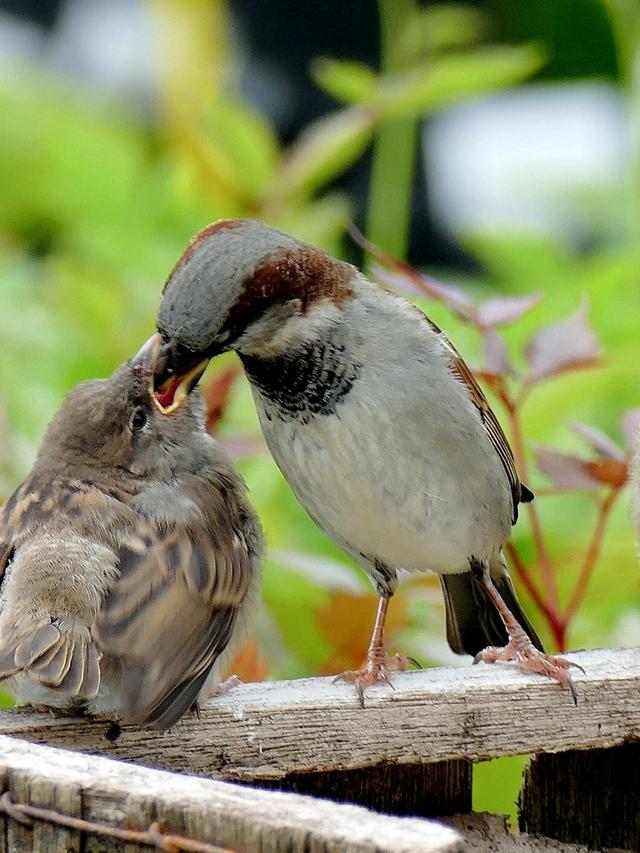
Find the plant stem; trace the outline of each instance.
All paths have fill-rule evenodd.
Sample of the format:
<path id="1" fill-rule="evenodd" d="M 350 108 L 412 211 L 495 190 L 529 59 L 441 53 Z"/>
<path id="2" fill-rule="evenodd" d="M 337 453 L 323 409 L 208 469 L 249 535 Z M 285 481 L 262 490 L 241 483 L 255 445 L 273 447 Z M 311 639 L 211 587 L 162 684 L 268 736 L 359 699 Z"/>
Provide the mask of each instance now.
<path id="1" fill-rule="evenodd" d="M 547 621 L 552 631 L 553 629 L 554 615 L 549 609 L 547 605 L 533 581 L 527 568 L 512 542 L 508 541 L 505 545 L 505 551 L 509 557 L 516 574 L 532 599 Z"/>
<path id="2" fill-rule="evenodd" d="M 548 610 L 560 624 L 556 583 L 554 567 L 544 541 L 540 519 L 535 503 L 528 503 L 527 509 L 539 563 L 541 567 L 548 601 Z M 508 397 L 503 398 L 508 414 L 513 445 L 514 456 L 518 473 L 524 480 L 528 479 L 528 469 L 524 447 L 524 443 L 518 406 Z"/>
<path id="3" fill-rule="evenodd" d="M 367 233 L 369 240 L 396 257 L 404 259 L 407 254 L 416 150 L 418 134 L 418 123 L 412 119 L 399 119 L 383 123 L 377 132 L 373 155 L 372 170 L 368 200 Z M 381 68 L 383 72 L 395 72 L 406 66 L 406 59 L 397 48 L 397 35 L 408 14 L 416 8 L 415 0 L 378 0 L 381 44 Z"/>
<path id="4" fill-rule="evenodd" d="M 570 600 L 562 619 L 565 632 L 585 597 L 589 582 L 602 548 L 606 526 L 609 514 L 621 490 L 620 488 L 612 488 L 600 503 L 599 511 L 595 527 L 592 536 L 585 554 L 581 571 Z"/>
<path id="5" fill-rule="evenodd" d="M 640 196 L 640 108 L 638 102 L 640 87 L 640 8 L 636 0 L 605 0 L 604 5 L 609 15 L 611 26 L 616 48 L 619 75 L 626 97 L 629 138 L 629 161 L 625 192 L 627 223 L 627 236 L 630 244 L 636 244 L 640 236 L 640 209 L 638 203 Z"/>

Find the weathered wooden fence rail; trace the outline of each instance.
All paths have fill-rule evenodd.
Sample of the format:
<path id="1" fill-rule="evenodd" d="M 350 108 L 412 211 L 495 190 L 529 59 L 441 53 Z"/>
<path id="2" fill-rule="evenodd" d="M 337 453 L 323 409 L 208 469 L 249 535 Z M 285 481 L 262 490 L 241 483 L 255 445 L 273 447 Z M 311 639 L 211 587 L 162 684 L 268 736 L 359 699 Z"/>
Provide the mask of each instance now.
<path id="1" fill-rule="evenodd" d="M 14 739 L 0 736 L 0 760 L 4 786 L 14 803 L 26 802 L 104 826 L 117 825 L 144 829 L 157 820 L 165 831 L 202 840 L 231 851 L 344 851 L 369 851 L 394 850 L 421 853 L 460 853 L 464 848 L 455 831 L 430 821 L 379 815 L 362 808 L 289 794 L 261 790 L 188 776 L 182 776 L 96 757 L 26 743 L 17 751 Z M 95 833 L 83 842 L 79 829 L 58 827 L 46 821 L 35 821 L 32 828 L 5 817 L 4 849 L 11 851 L 35 850 L 39 853 L 54 851 L 100 851 L 112 849 L 108 840 Z"/>
<path id="2" fill-rule="evenodd" d="M 504 755 L 536 753 L 521 796 L 523 827 L 564 841 L 640 851 L 640 649 L 575 653 L 571 656 L 586 672 L 575 671 L 578 706 L 554 683 L 500 665 L 427 670 L 394 676 L 395 691 L 381 685 L 368 693 L 365 710 L 361 709 L 351 688 L 328 679 L 244 685 L 212 701 L 198 717 L 190 716 L 169 732 L 159 733 L 125 727 L 115 740 L 113 727 L 96 720 L 59 718 L 25 711 L 0 711 L 0 732 L 20 738 L 160 768 L 353 802 L 396 815 L 438 816 L 470 811 L 472 761 Z M 403 847 L 401 840 L 371 848 L 344 840 L 342 848 L 327 840 L 325 846 L 266 846 L 256 835 L 253 846 L 238 834 L 239 850 L 457 849 L 454 835 L 436 842 L 444 847 Z M 405 821 L 365 812 L 367 820 L 396 821 L 394 831 L 411 831 L 420 823 L 426 844 L 431 821 Z M 244 789 L 247 802 L 261 802 L 275 792 Z M 2 738 L 1 760 L 18 753 L 15 740 Z M 183 779 L 186 785 L 215 783 L 203 780 Z M 292 802 L 320 803 L 288 794 Z M 630 776 L 621 776 L 619 767 L 628 765 Z M 571 803 L 571 820 L 561 807 Z M 78 755 L 77 762 L 97 761 Z"/>

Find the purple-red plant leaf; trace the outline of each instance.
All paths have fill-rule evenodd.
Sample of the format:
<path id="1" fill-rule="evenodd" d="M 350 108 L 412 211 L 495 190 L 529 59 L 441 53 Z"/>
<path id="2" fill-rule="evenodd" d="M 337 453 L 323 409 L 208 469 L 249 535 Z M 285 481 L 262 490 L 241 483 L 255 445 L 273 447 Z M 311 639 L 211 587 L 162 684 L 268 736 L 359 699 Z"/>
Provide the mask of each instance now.
<path id="1" fill-rule="evenodd" d="M 390 272 L 377 263 L 371 263 L 371 273 L 373 277 L 387 288 L 394 291 L 411 295 L 420 295 L 424 296 L 424 289 L 414 278 L 400 273 Z"/>
<path id="2" fill-rule="evenodd" d="M 494 329 L 487 329 L 483 334 L 482 342 L 484 363 L 483 374 L 505 377 L 509 374 L 513 373 L 513 368 L 508 355 L 506 344 L 502 336 Z"/>
<path id="3" fill-rule="evenodd" d="M 491 298 L 480 305 L 477 312 L 477 319 L 478 325 L 487 328 L 513 323 L 538 304 L 541 298 L 541 293 L 533 293 L 524 296 Z"/>
<path id="4" fill-rule="evenodd" d="M 388 272 L 378 265 L 374 265 L 373 270 L 375 277 L 391 290 L 417 295 L 425 296 L 444 303 L 455 313 L 467 320 L 475 321 L 477 313 L 477 307 L 471 298 L 461 289 L 454 285 L 447 284 L 425 276 L 417 271 L 410 268 L 399 272 Z"/>
<path id="5" fill-rule="evenodd" d="M 200 386 L 206 407 L 206 428 L 209 433 L 215 434 L 226 411 L 234 385 L 240 374 L 240 366 L 234 363 L 226 366 L 212 378 Z"/>
<path id="6" fill-rule="evenodd" d="M 374 267 L 376 277 L 380 278 L 389 288 L 413 294 L 425 295 L 433 299 L 444 302 L 455 312 L 465 319 L 473 321 L 477 312 L 476 304 L 463 290 L 453 285 L 443 283 L 422 274 L 408 264 L 388 254 L 365 238 L 363 234 L 352 224 L 348 230 L 354 242 L 375 259 L 385 268 L 394 272 L 389 273 L 377 266 Z"/>
<path id="7" fill-rule="evenodd" d="M 536 381 L 566 372 L 592 366 L 597 362 L 600 349 L 599 342 L 588 323 L 588 311 L 587 302 L 583 301 L 576 313 L 567 319 L 543 328 L 530 340 L 525 349 L 525 353 L 529 367 L 528 381 Z"/>
<path id="8" fill-rule="evenodd" d="M 633 449 L 635 446 L 638 439 L 638 434 L 640 430 L 640 409 L 631 409 L 622 417 L 622 430 L 625 437 L 625 445 L 627 449 Z"/>
<path id="9" fill-rule="evenodd" d="M 571 426 L 574 432 L 588 444 L 592 447 L 599 456 L 604 459 L 610 459 L 620 461 L 624 459 L 624 452 L 606 434 L 595 428 L 580 422 L 573 422 Z"/>
<path id="10" fill-rule="evenodd" d="M 600 481 L 592 476 L 589 469 L 590 461 L 574 455 L 546 448 L 539 448 L 534 451 L 537 466 L 559 489 L 576 490 L 587 490 L 592 491 L 600 487 Z"/>

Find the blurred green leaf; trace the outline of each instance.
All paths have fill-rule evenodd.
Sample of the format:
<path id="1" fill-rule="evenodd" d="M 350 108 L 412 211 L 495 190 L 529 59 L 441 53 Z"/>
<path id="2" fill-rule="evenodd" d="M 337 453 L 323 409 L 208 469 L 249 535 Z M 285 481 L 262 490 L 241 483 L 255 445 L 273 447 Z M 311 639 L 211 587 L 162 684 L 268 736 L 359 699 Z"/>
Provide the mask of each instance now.
<path id="1" fill-rule="evenodd" d="M 529 756 L 512 756 L 487 761 L 475 762 L 473 772 L 473 810 L 479 812 L 489 812 L 510 815 L 513 829 L 517 829 L 516 816 L 516 805 L 524 771 L 529 762 Z"/>
<path id="2" fill-rule="evenodd" d="M 262 589 L 262 597 L 272 613 L 287 648 L 291 655 L 291 664 L 288 677 L 298 677 L 318 672 L 331 653 L 331 644 L 322 634 L 320 628 L 315 625 L 315 614 L 329 601 L 329 593 L 304 578 L 297 573 L 268 563 L 264 570 Z"/>
<path id="3" fill-rule="evenodd" d="M 289 198 L 310 194 L 330 182 L 355 162 L 370 141 L 375 120 L 371 113 L 357 106 L 327 115 L 307 127 L 293 145 L 283 163 L 269 195 L 272 203 L 283 203 Z"/>
<path id="4" fill-rule="evenodd" d="M 141 129 L 117 114 L 112 115 L 54 84 L 25 73 L 17 84 L 14 74 L 0 80 L 0 112 L 3 118 L 3 131 L 0 135 L 0 222 L 11 228 L 35 253 L 67 248 L 115 268 L 136 271 L 140 250 L 147 246 L 149 228 L 154 223 L 158 208 L 154 205 L 147 206 L 145 141 Z"/>
<path id="5" fill-rule="evenodd" d="M 337 99 L 345 103 L 356 103 L 366 101 L 374 96 L 378 80 L 377 76 L 371 68 L 363 63 L 336 59 L 322 58 L 313 62 L 311 66 L 311 75 L 315 83 L 325 91 Z"/>
<path id="6" fill-rule="evenodd" d="M 258 113 L 246 104 L 226 98 L 218 98 L 206 111 L 203 120 L 209 144 L 214 149 L 218 159 L 218 167 L 222 169 L 228 182 L 237 187 L 250 198 L 256 199 L 263 193 L 273 178 L 278 160 L 278 142 L 271 128 Z"/>
<path id="7" fill-rule="evenodd" d="M 480 95 L 487 94 L 525 80 L 541 68 L 544 62 L 544 52 L 536 45 L 489 47 L 473 52 L 443 55 L 427 61 L 405 73 L 390 76 L 382 81 L 375 104 L 385 119 L 400 117 L 418 118 L 446 105 Z"/>
<path id="8" fill-rule="evenodd" d="M 0 691 L 0 708 L 8 708 L 13 707 L 15 703 L 10 695 L 4 691 Z"/>
<path id="9" fill-rule="evenodd" d="M 286 208 L 280 209 L 274 219 L 274 224 L 279 228 L 292 234 L 305 241 L 318 246 L 331 254 L 342 254 L 344 246 L 344 236 L 346 228 L 354 214 L 353 204 L 345 194 L 340 192 L 328 192 L 311 202 L 307 199 L 300 200 L 292 199 Z"/>
<path id="10" fill-rule="evenodd" d="M 408 15 L 398 39 L 398 49 L 416 59 L 447 49 L 467 46 L 479 40 L 485 29 L 485 17 L 482 11 L 469 6 L 445 4 L 424 9 L 419 9 Z"/>

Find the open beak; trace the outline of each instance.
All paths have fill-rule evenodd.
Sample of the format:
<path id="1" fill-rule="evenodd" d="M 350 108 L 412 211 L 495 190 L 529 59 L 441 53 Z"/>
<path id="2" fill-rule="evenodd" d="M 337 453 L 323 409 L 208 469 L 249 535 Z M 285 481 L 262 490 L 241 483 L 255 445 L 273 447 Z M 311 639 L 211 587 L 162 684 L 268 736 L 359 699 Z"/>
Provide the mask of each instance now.
<path id="1" fill-rule="evenodd" d="M 197 384 L 208 365 L 209 359 L 205 358 L 190 368 L 187 372 L 180 374 L 167 372 L 167 356 L 161 352 L 162 348 L 162 339 L 159 334 L 155 334 L 145 343 L 133 360 L 134 369 L 139 366 L 147 377 L 150 396 L 158 410 L 164 415 L 169 415 L 180 407 Z M 161 378 L 160 384 L 156 387 L 156 376 Z"/>

